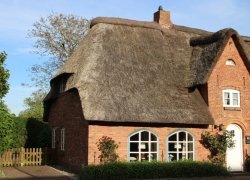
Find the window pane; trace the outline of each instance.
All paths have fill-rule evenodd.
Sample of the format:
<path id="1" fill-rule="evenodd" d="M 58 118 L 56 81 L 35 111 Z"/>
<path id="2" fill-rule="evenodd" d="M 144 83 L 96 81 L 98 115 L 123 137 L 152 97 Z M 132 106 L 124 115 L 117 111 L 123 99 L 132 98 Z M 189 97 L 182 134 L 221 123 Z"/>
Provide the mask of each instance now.
<path id="1" fill-rule="evenodd" d="M 193 151 L 193 143 L 188 143 L 188 151 Z"/>
<path id="2" fill-rule="evenodd" d="M 173 161 L 177 160 L 177 154 L 175 153 L 169 153 L 168 156 L 168 161 Z"/>
<path id="3" fill-rule="evenodd" d="M 170 143 L 168 144 L 169 148 L 168 150 L 171 151 L 176 151 L 175 144 L 177 143 Z"/>
<path id="4" fill-rule="evenodd" d="M 151 133 L 151 141 L 157 141 L 157 137 Z"/>
<path id="5" fill-rule="evenodd" d="M 224 97 L 225 99 L 229 99 L 230 97 L 230 93 L 228 92 L 224 92 Z"/>
<path id="6" fill-rule="evenodd" d="M 224 99 L 224 104 L 226 105 L 230 105 L 230 100 L 228 99 Z"/>
<path id="7" fill-rule="evenodd" d="M 233 99 L 233 105 L 238 105 L 238 99 Z"/>
<path id="8" fill-rule="evenodd" d="M 188 159 L 190 160 L 194 160 L 193 155 L 193 153 L 188 153 Z"/>
<path id="9" fill-rule="evenodd" d="M 235 66 L 235 62 L 232 60 L 230 59 L 226 61 L 226 65 Z"/>
<path id="10" fill-rule="evenodd" d="M 151 160 L 157 160 L 157 153 L 151 153 L 150 156 Z"/>
<path id="11" fill-rule="evenodd" d="M 186 132 L 179 132 L 179 141 L 186 141 Z"/>
<path id="12" fill-rule="evenodd" d="M 143 131 L 142 133 L 141 131 L 141 141 L 149 141 L 149 133 L 147 131 Z"/>
<path id="13" fill-rule="evenodd" d="M 149 143 L 141 143 L 140 149 L 141 147 L 141 152 L 149 152 Z"/>
<path id="14" fill-rule="evenodd" d="M 177 141 L 177 134 L 175 134 L 171 136 L 167 139 L 170 141 Z"/>
<path id="15" fill-rule="evenodd" d="M 148 161 L 149 159 L 149 153 L 142 153 L 141 156 L 141 161 Z"/>
<path id="16" fill-rule="evenodd" d="M 130 141 L 139 141 L 139 133 L 136 134 L 130 137 Z"/>
<path id="17" fill-rule="evenodd" d="M 183 153 L 179 153 L 179 159 L 177 160 L 183 160 L 188 159 L 186 157 L 186 153 L 184 151 Z"/>
<path id="18" fill-rule="evenodd" d="M 188 141 L 193 141 L 193 138 L 191 134 L 188 134 Z"/>
<path id="19" fill-rule="evenodd" d="M 139 157 L 139 153 L 131 153 L 130 156 L 130 161 L 138 161 Z"/>
<path id="20" fill-rule="evenodd" d="M 151 143 L 151 152 L 156 152 L 157 150 L 157 143 Z"/>
<path id="21" fill-rule="evenodd" d="M 179 147 L 179 151 L 187 152 L 186 151 L 187 149 L 186 144 L 187 143 L 178 143 L 180 144 Z"/>
<path id="22" fill-rule="evenodd" d="M 139 152 L 139 143 L 130 143 L 130 152 Z"/>
<path id="23" fill-rule="evenodd" d="M 238 93 L 233 93 L 233 99 L 238 99 Z"/>

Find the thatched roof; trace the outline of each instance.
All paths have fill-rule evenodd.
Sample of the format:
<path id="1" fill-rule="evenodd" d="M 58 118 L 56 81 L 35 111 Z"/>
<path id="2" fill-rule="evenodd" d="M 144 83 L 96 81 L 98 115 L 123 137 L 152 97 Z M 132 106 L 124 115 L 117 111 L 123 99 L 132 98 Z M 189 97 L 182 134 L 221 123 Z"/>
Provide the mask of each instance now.
<path id="1" fill-rule="evenodd" d="M 85 120 L 121 122 L 175 123 L 190 124 L 213 124 L 213 120 L 206 104 L 196 88 L 187 88 L 187 86 L 194 85 L 203 84 L 206 80 L 209 70 L 212 66 L 214 59 L 207 59 L 206 53 L 212 53 L 211 58 L 216 57 L 221 46 L 226 41 L 224 35 L 237 33 L 232 30 L 226 30 L 214 34 L 204 31 L 175 25 L 171 30 L 161 29 L 157 23 L 151 22 L 142 22 L 116 18 L 97 18 L 92 21 L 91 28 L 88 34 L 84 39 L 68 61 L 58 72 L 52 82 L 56 80 L 60 75 L 67 74 L 72 74 L 66 85 L 66 90 L 74 88 L 78 90 L 81 100 Z M 204 72 L 200 72 L 197 68 L 203 68 Z M 51 98 L 51 92 L 46 99 L 47 100 Z"/>

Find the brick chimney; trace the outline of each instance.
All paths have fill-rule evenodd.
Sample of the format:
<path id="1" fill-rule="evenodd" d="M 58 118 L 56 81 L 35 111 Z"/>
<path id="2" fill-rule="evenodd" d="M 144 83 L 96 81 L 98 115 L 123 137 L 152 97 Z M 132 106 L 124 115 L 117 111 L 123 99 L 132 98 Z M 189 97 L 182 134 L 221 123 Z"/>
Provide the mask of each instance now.
<path id="1" fill-rule="evenodd" d="M 163 28 L 167 28 L 168 29 L 172 28 L 173 24 L 170 18 L 170 11 L 167 11 L 163 10 L 162 6 L 159 6 L 158 11 L 154 13 L 154 21 L 160 24 Z"/>

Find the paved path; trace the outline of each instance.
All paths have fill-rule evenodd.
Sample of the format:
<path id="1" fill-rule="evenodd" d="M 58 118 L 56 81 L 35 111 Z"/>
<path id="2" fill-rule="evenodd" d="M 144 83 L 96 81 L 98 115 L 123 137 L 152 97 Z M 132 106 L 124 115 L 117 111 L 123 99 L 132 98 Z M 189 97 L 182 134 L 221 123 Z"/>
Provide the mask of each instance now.
<path id="1" fill-rule="evenodd" d="M 9 180 L 9 179 L 27 180 L 37 180 L 35 179 L 42 180 L 70 180 L 74 179 L 73 175 L 72 175 L 65 173 L 64 173 L 53 168 L 48 166 L 27 166 L 23 167 L 4 167 L 2 168 L 6 177 L 4 178 L 0 178 L 0 179 L 4 179 Z"/>

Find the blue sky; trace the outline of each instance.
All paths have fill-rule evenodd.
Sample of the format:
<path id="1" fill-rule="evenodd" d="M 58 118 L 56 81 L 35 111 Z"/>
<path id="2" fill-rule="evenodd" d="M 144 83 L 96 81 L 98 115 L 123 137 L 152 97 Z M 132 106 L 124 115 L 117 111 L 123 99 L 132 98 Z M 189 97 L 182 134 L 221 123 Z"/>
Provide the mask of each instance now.
<path id="1" fill-rule="evenodd" d="M 77 15 L 89 19 L 100 16 L 109 17 L 117 17 L 124 18 L 147 21 L 152 21 L 153 13 L 157 10 L 159 5 L 162 5 L 165 10 L 170 10 L 173 23 L 175 24 L 204 29 L 210 31 L 217 31 L 223 28 L 232 27 L 242 35 L 250 36 L 250 28 L 249 24 L 250 10 L 250 1 L 248 0 L 198 0 L 122 0 L 107 0 L 103 1 L 99 0 L 46 0 L 40 1 L 36 0 L 1 0 L 0 5 L 0 51 L 6 51 L 8 55 L 8 59 L 6 61 L 6 65 L 9 70 L 11 75 L 9 80 L 10 90 L 6 96 L 5 101 L 11 111 L 16 114 L 25 109 L 23 102 L 24 98 L 29 96 L 36 89 L 33 87 L 24 87 L 20 84 L 30 82 L 30 74 L 27 70 L 34 64 L 42 63 L 48 59 L 31 53 L 33 47 L 34 39 L 27 39 L 28 30 L 32 29 L 32 24 L 41 17 L 45 17 L 52 12 Z"/>

